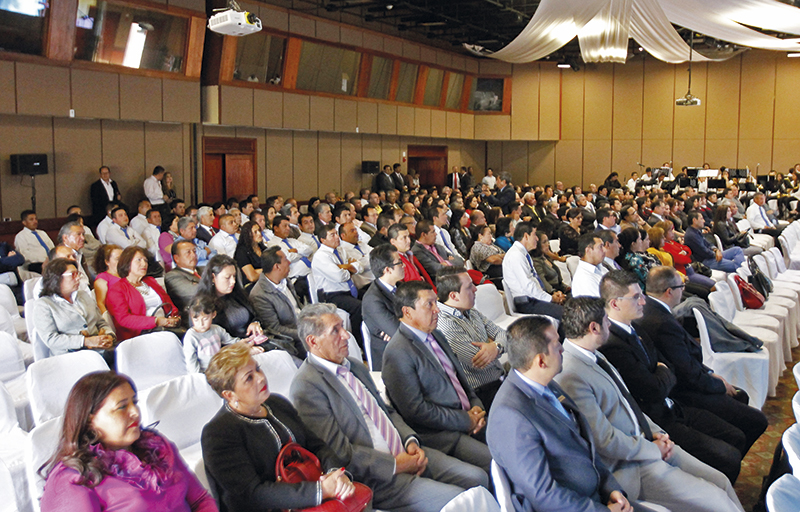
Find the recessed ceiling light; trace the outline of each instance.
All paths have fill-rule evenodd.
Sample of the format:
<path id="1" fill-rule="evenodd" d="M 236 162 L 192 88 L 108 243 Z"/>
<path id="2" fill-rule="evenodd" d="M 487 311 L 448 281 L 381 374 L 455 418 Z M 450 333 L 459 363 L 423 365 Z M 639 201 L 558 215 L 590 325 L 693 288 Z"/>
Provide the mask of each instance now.
<path id="1" fill-rule="evenodd" d="M 559 68 L 565 69 L 569 69 L 571 67 L 570 64 L 562 62 L 560 63 L 558 63 L 557 66 Z"/>
<path id="2" fill-rule="evenodd" d="M 791 58 L 795 58 L 800 57 L 800 53 L 789 53 L 788 52 L 787 57 Z"/>

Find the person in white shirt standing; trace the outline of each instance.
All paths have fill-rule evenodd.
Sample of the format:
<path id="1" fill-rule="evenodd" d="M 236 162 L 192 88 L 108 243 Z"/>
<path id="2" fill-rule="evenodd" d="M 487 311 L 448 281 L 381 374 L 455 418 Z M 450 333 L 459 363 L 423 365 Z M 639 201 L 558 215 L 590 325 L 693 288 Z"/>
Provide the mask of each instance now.
<path id="1" fill-rule="evenodd" d="M 152 209 L 151 204 L 147 199 L 139 201 L 138 206 L 138 213 L 130 222 L 130 227 L 136 230 L 141 236 L 148 224 L 147 215 L 148 211 Z"/>
<path id="2" fill-rule="evenodd" d="M 165 208 L 166 202 L 169 198 L 164 193 L 161 183 L 162 180 L 166 171 L 163 167 L 159 165 L 154 168 L 152 175 L 145 180 L 143 186 L 145 195 L 150 202 L 152 207 L 162 210 Z"/>
<path id="3" fill-rule="evenodd" d="M 107 243 L 115 244 L 123 248 L 123 249 L 135 245 L 143 248 L 147 248 L 147 243 L 134 229 L 129 226 L 128 215 L 124 208 L 118 207 L 111 211 L 111 216 L 113 223 L 108 229 L 106 236 Z"/>
<path id="4" fill-rule="evenodd" d="M 224 254 L 233 257 L 238 243 L 238 219 L 230 214 L 225 214 L 220 217 L 219 222 L 220 229 L 210 242 L 208 246 L 212 249 L 216 250 L 218 254 Z"/>
<path id="5" fill-rule="evenodd" d="M 24 257 L 27 269 L 32 272 L 41 273 L 43 263 L 47 258 L 47 254 L 55 246 L 46 232 L 38 229 L 38 219 L 36 213 L 32 210 L 24 210 L 21 214 L 21 220 L 24 228 L 16 235 L 14 243 L 16 251 Z"/>
<path id="6" fill-rule="evenodd" d="M 589 232 L 580 236 L 578 240 L 578 253 L 581 258 L 575 273 L 572 279 L 572 297 L 583 296 L 600 297 L 600 282 L 602 278 L 608 271 L 606 267 L 602 265 L 605 257 L 604 243 L 599 234 L 595 232 Z"/>

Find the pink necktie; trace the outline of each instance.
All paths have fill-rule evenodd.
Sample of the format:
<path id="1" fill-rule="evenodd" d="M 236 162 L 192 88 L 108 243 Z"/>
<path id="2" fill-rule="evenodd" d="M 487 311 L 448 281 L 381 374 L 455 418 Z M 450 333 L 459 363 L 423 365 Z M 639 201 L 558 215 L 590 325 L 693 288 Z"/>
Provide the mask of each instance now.
<path id="1" fill-rule="evenodd" d="M 391 453 L 395 456 L 405 452 L 402 441 L 397 431 L 391 423 L 389 419 L 370 392 L 364 386 L 344 365 L 337 368 L 337 374 L 343 377 L 360 401 L 363 409 L 377 428 L 381 435 L 387 443 Z"/>
<path id="2" fill-rule="evenodd" d="M 424 246 L 427 250 L 433 254 L 440 264 L 447 266 L 451 265 L 449 261 L 441 257 L 441 256 L 436 249 L 437 248 L 433 245 L 424 245 Z"/>
<path id="3" fill-rule="evenodd" d="M 458 379 L 454 368 L 451 361 L 445 354 L 432 334 L 428 334 L 426 341 L 429 345 L 441 364 L 456 392 L 464 410 L 470 410 L 470 404 L 467 396 L 461 384 Z"/>

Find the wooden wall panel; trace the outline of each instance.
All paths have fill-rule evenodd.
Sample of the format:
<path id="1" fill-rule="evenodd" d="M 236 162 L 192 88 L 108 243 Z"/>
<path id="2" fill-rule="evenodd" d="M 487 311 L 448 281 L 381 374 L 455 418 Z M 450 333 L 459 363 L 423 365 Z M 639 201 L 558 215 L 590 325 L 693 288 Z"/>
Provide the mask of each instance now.
<path id="1" fill-rule="evenodd" d="M 800 96 L 796 94 L 797 86 L 800 81 L 800 64 L 794 59 L 780 57 L 777 62 L 775 96 L 775 109 L 774 130 L 775 146 L 779 145 L 777 139 L 800 139 L 800 124 L 797 120 L 797 112 L 800 112 Z"/>
<path id="2" fill-rule="evenodd" d="M 295 129 L 304 130 L 309 129 L 309 96 L 296 94 L 283 93 L 283 127 L 289 129 Z"/>
<path id="3" fill-rule="evenodd" d="M 506 141 L 502 143 L 502 171 L 506 171 L 512 173 L 512 183 L 519 184 L 527 182 L 528 178 L 528 143 L 525 141 Z"/>
<path id="4" fill-rule="evenodd" d="M 382 134 L 393 135 L 398 134 L 398 107 L 394 105 L 390 105 L 382 103 L 378 105 L 378 133 Z"/>
<path id="5" fill-rule="evenodd" d="M 673 160 L 672 155 L 672 140 L 668 139 L 646 139 L 642 141 L 642 164 L 650 167 L 659 166 L 666 162 Z"/>
<path id="6" fill-rule="evenodd" d="M 539 92 L 540 74 L 538 62 L 521 65 L 513 65 L 513 83 L 514 91 L 525 91 L 518 96 L 514 93 L 511 108 L 511 138 L 515 140 L 534 140 L 539 138 Z"/>
<path id="7" fill-rule="evenodd" d="M 268 194 L 279 194 L 289 197 L 294 195 L 294 189 L 292 172 L 294 168 L 293 161 L 293 155 L 292 132 L 281 130 L 266 130 L 266 189 Z"/>
<path id="8" fill-rule="evenodd" d="M 502 155 L 503 145 L 503 141 L 489 141 L 485 143 L 486 149 L 486 168 L 492 168 L 497 174 L 503 170 L 503 160 Z"/>
<path id="9" fill-rule="evenodd" d="M 120 118 L 128 120 L 161 121 L 163 113 L 162 106 L 162 88 L 161 79 L 134 75 L 120 74 Z"/>
<path id="10" fill-rule="evenodd" d="M 702 166 L 705 161 L 705 147 L 703 139 L 676 139 L 674 140 L 673 155 L 673 169 L 680 169 L 684 166 L 693 167 L 697 167 Z"/>
<path id="11" fill-rule="evenodd" d="M 289 15 L 289 31 L 296 34 L 311 37 L 316 37 L 315 20 L 307 17 L 291 13 Z"/>
<path id="12" fill-rule="evenodd" d="M 151 168 L 149 173 L 145 167 L 145 147 L 144 126 L 142 122 L 102 120 L 102 164 L 110 167 L 113 179 L 117 182 L 124 202 L 129 205 L 133 205 L 143 197 L 143 183 L 145 178 L 153 173 Z"/>
<path id="13" fill-rule="evenodd" d="M 446 112 L 446 136 L 449 138 L 459 138 L 461 134 L 461 122 L 460 113 L 456 112 Z"/>
<path id="14" fill-rule="evenodd" d="M 357 101 L 355 101 L 336 98 L 334 107 L 335 113 L 335 130 L 339 132 L 355 132 L 358 125 Z"/>
<path id="15" fill-rule="evenodd" d="M 611 170 L 616 171 L 623 177 L 628 178 L 631 172 L 635 171 L 640 172 L 636 162 L 641 162 L 642 158 L 641 150 L 642 146 L 641 140 L 616 139 L 612 141 L 612 151 Z"/>
<path id="16" fill-rule="evenodd" d="M 336 43 L 340 42 L 340 32 L 339 25 L 318 20 L 316 23 L 316 38 Z"/>
<path id="17" fill-rule="evenodd" d="M 630 140 L 641 139 L 642 135 L 643 109 L 644 61 L 639 59 L 632 59 L 623 65 L 614 64 L 613 112 L 613 124 L 612 135 L 614 139 L 625 139 Z"/>
<path id="18" fill-rule="evenodd" d="M 614 66 L 600 66 L 592 74 L 591 80 L 584 80 L 585 95 L 584 124 L 584 139 L 609 141 L 612 136 L 612 123 Z M 610 157 L 606 164 L 610 164 Z"/>
<path id="19" fill-rule="evenodd" d="M 528 145 L 529 158 L 528 159 L 528 174 L 527 181 L 531 184 L 553 184 L 555 180 L 555 149 L 556 143 L 548 141 L 530 141 Z"/>
<path id="20" fill-rule="evenodd" d="M 401 138 L 397 136 L 381 136 L 381 165 L 391 165 L 401 162 Z M 402 149 L 407 151 L 407 148 Z"/>
<path id="21" fill-rule="evenodd" d="M 772 163 L 772 167 L 779 172 L 785 173 L 797 163 L 800 162 L 800 157 L 797 150 L 800 145 L 800 139 L 779 139 L 775 138 L 773 146 Z"/>
<path id="22" fill-rule="evenodd" d="M 253 89 L 222 85 L 220 88 L 220 124 L 234 126 L 253 126 Z"/>
<path id="23" fill-rule="evenodd" d="M 709 163 L 712 168 L 718 168 L 722 166 L 738 168 L 737 139 L 707 139 L 705 142 L 705 153 L 704 162 Z"/>
<path id="24" fill-rule="evenodd" d="M 583 138 L 584 118 L 584 110 L 585 106 L 584 95 L 584 70 L 574 72 L 571 70 L 561 70 L 561 139 L 568 140 L 579 140 Z M 592 74 L 592 80 L 596 76 Z"/>
<path id="25" fill-rule="evenodd" d="M 509 140 L 511 128 L 510 116 L 496 115 L 474 115 L 474 128 L 475 138 L 481 140 Z"/>
<path id="26" fill-rule="evenodd" d="M 16 64 L 16 85 L 17 113 L 23 115 L 68 116 L 70 107 L 70 80 L 69 69 L 64 67 L 55 67 L 20 62 Z"/>
<path id="27" fill-rule="evenodd" d="M 539 110 L 539 134 L 538 138 L 541 140 L 557 140 L 561 137 L 560 133 L 561 115 L 561 74 L 559 69 L 555 65 L 549 64 L 540 64 Z M 525 93 L 516 87 L 512 95 L 515 97 Z"/>
<path id="28" fill-rule="evenodd" d="M 334 131 L 334 99 L 328 97 L 310 96 L 310 129 L 322 131 Z"/>
<path id="29" fill-rule="evenodd" d="M 262 13 L 261 18 L 263 26 L 272 28 L 283 31 L 289 31 L 289 17 L 287 11 L 267 5 L 261 5 Z"/>
<path id="30" fill-rule="evenodd" d="M 486 165 L 485 156 L 485 149 L 486 143 L 482 141 L 471 141 L 461 140 L 461 144 L 460 146 L 462 163 L 468 166 L 472 166 L 476 173 L 476 180 L 479 176 L 482 180 L 483 175 L 485 175 L 484 170 Z"/>
<path id="31" fill-rule="evenodd" d="M 649 58 L 644 65 L 644 86 L 643 120 L 642 139 L 671 139 L 673 131 L 673 119 L 675 67 Z"/>
<path id="32" fill-rule="evenodd" d="M 611 139 L 606 140 L 584 140 L 584 154 L 583 175 L 581 183 L 585 184 L 594 183 L 599 185 L 604 181 L 609 172 L 611 164 L 611 152 L 612 148 Z"/>
<path id="33" fill-rule="evenodd" d="M 335 133 L 318 133 L 318 180 L 319 184 L 318 188 L 321 195 L 329 191 L 334 191 L 338 194 L 343 195 L 342 183 L 341 178 L 342 173 L 341 162 L 341 134 Z"/>
<path id="34" fill-rule="evenodd" d="M 158 165 L 162 166 L 173 175 L 177 196 L 186 200 L 186 192 L 183 188 L 182 176 L 186 173 L 191 172 L 191 167 L 184 162 L 182 149 L 183 137 L 182 126 L 178 124 L 154 123 L 146 123 L 144 127 L 144 148 L 145 152 L 144 165 L 146 175 L 152 174 L 152 170 Z"/>
<path id="35" fill-rule="evenodd" d="M 414 108 L 414 135 L 418 136 L 429 137 L 431 136 L 431 109 Z"/>
<path id="36" fill-rule="evenodd" d="M 102 162 L 101 124 L 99 120 L 83 120 L 63 118 L 57 118 L 53 120 L 54 174 L 56 195 L 55 213 L 59 216 L 65 216 L 67 207 L 77 203 L 87 215 L 91 212 L 91 205 L 88 191 L 91 185 L 98 177 L 97 172 Z"/>
<path id="37" fill-rule="evenodd" d="M 448 112 L 437 110 L 430 110 L 431 118 L 431 126 L 430 133 L 432 137 L 436 137 L 443 138 L 447 136 L 446 123 L 446 119 Z"/>
<path id="38" fill-rule="evenodd" d="M 741 168 L 748 166 L 755 173 L 757 165 L 760 164 L 759 174 L 767 174 L 772 168 L 772 141 L 768 139 L 740 139 L 738 145 L 738 152 L 737 165 Z"/>
<path id="39" fill-rule="evenodd" d="M 474 139 L 475 137 L 474 125 L 475 119 L 475 115 L 471 114 L 461 113 L 461 139 Z"/>
<path id="40" fill-rule="evenodd" d="M 200 95 L 200 82 L 174 80 L 162 79 L 163 103 L 163 120 L 167 122 L 197 123 L 201 122 Z"/>
<path id="41" fill-rule="evenodd" d="M 16 116 L 0 116 L 0 140 L 4 141 L 0 147 L 0 203 L 3 217 L 10 217 L 14 220 L 19 220 L 19 214 L 22 210 L 31 208 L 31 198 L 30 178 L 21 176 L 11 176 L 9 154 L 42 153 L 48 154 L 48 168 L 54 170 L 53 145 L 53 130 L 52 119 L 38 117 Z M 50 174 L 36 177 L 37 197 L 37 212 L 42 218 L 52 217 L 56 215 L 54 172 L 50 170 Z"/>
<path id="42" fill-rule="evenodd" d="M 320 190 L 318 172 L 318 147 L 317 132 L 311 132 L 297 131 L 293 133 L 293 188 L 296 193 L 300 195 L 309 195 L 316 190 L 317 194 L 324 191 Z"/>
<path id="43" fill-rule="evenodd" d="M 254 125 L 266 128 L 279 128 L 283 127 L 283 98 L 284 94 L 282 92 L 256 89 L 254 92 L 254 106 L 253 111 Z"/>
<path id="44" fill-rule="evenodd" d="M 706 139 L 734 139 L 738 137 L 741 60 L 738 56 L 729 60 L 708 65 L 707 97 L 702 100 L 707 104 L 706 115 Z"/>
<path id="45" fill-rule="evenodd" d="M 740 140 L 751 139 L 772 139 L 774 105 L 776 52 L 745 52 L 742 56 L 741 90 L 740 103 L 739 136 Z"/>
<path id="46" fill-rule="evenodd" d="M 583 151 L 582 141 L 578 140 L 562 140 L 555 144 L 555 179 L 564 183 L 565 185 L 581 183 L 582 177 Z"/>
<path id="47" fill-rule="evenodd" d="M 0 61 L 0 114 L 11 114 L 16 113 L 16 97 L 15 84 L 16 80 L 15 73 L 15 63 L 10 61 Z"/>
<path id="48" fill-rule="evenodd" d="M 707 96 L 707 63 L 695 63 L 693 67 L 692 84 L 692 95 L 701 98 L 701 106 L 674 106 L 674 140 L 701 140 L 705 139 L 706 111 L 708 103 L 704 101 Z M 688 74 L 680 67 L 676 67 L 675 89 L 673 94 L 674 98 L 682 97 L 686 94 L 688 86 Z"/>
<path id="49" fill-rule="evenodd" d="M 363 177 L 361 170 L 362 155 L 361 142 L 362 136 L 357 134 L 346 134 L 340 134 L 341 140 L 341 159 L 340 164 L 342 175 L 342 190 L 352 190 L 357 193 L 362 186 L 362 181 Z M 371 187 L 371 183 L 366 186 Z"/>
<path id="50" fill-rule="evenodd" d="M 361 133 L 379 133 L 378 126 L 378 104 L 370 102 L 357 102 L 357 119 L 358 131 Z"/>
<path id="51" fill-rule="evenodd" d="M 120 115 L 119 80 L 119 74 L 77 69 L 71 69 L 71 104 L 76 117 L 100 118 L 109 119 L 119 119 Z M 199 113 L 199 83 L 198 86 L 198 95 L 193 105 Z"/>
<path id="52" fill-rule="evenodd" d="M 361 159 L 367 161 L 382 161 L 381 137 L 372 135 L 362 135 L 361 138 Z M 373 176 L 369 175 L 362 175 L 362 186 L 372 187 L 372 182 Z"/>

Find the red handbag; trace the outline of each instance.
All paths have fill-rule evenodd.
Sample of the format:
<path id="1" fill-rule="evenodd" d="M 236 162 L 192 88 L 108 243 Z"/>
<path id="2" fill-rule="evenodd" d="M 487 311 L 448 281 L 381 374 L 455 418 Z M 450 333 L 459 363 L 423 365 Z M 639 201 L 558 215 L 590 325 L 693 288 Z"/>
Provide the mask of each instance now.
<path id="1" fill-rule="evenodd" d="M 276 475 L 278 481 L 288 483 L 299 483 L 305 481 L 318 481 L 322 475 L 322 469 L 319 459 L 312 453 L 293 441 L 283 446 L 276 461 Z M 371 501 L 373 494 L 370 488 L 362 484 L 354 482 L 355 492 L 349 497 L 343 500 L 337 498 L 329 499 L 318 506 L 292 510 L 298 512 L 362 512 Z"/>
<path id="2" fill-rule="evenodd" d="M 735 275 L 734 279 L 738 287 L 741 297 L 743 305 L 748 309 L 760 309 L 765 304 L 765 298 L 753 285 L 747 282 L 739 275 Z"/>

